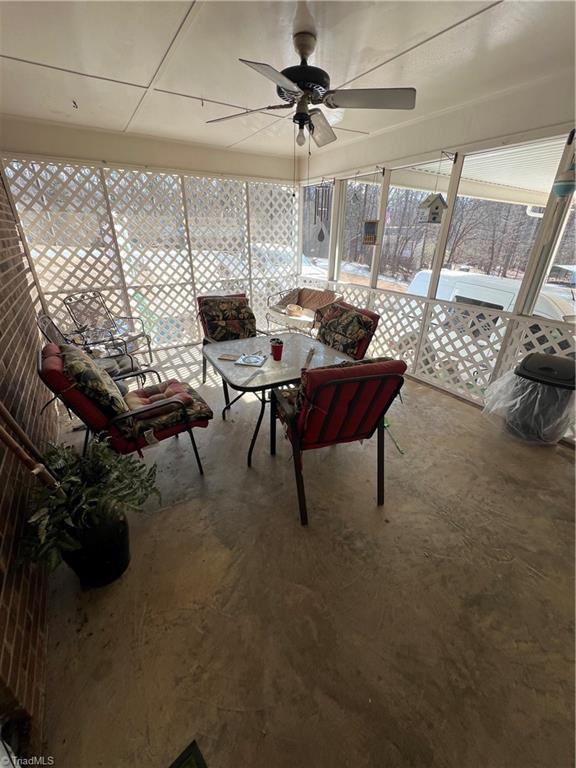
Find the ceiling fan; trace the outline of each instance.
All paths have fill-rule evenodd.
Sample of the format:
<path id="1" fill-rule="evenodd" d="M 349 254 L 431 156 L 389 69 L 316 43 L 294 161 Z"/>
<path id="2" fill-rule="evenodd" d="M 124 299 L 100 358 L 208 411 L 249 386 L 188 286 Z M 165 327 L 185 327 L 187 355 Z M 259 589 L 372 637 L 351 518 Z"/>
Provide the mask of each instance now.
<path id="1" fill-rule="evenodd" d="M 209 123 L 216 123 L 260 112 L 296 108 L 292 120 L 299 128 L 296 141 L 299 146 L 303 146 L 306 140 L 304 130 L 307 129 L 319 148 L 336 140 L 337 137 L 322 111 L 314 105 L 322 105 L 332 109 L 342 108 L 349 109 L 414 109 L 416 94 L 415 88 L 392 88 L 344 89 L 330 90 L 330 79 L 328 74 L 320 68 L 308 65 L 307 61 L 315 49 L 316 43 L 316 35 L 310 32 L 302 31 L 293 35 L 294 46 L 301 59 L 300 65 L 289 67 L 279 72 L 269 64 L 240 59 L 238 60 L 276 84 L 277 94 L 285 103 L 250 110 L 207 121 Z"/>

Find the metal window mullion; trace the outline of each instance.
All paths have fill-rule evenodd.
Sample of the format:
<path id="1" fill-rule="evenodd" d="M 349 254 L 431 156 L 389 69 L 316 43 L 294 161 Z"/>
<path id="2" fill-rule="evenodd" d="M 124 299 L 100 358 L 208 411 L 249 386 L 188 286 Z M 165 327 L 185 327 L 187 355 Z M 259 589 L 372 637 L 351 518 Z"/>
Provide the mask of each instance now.
<path id="1" fill-rule="evenodd" d="M 385 223 L 391 177 L 391 169 L 384 168 L 381 179 L 381 189 L 379 211 L 377 234 L 373 255 L 371 268 L 370 287 L 375 289 L 377 286 L 382 248 Z"/>
<path id="2" fill-rule="evenodd" d="M 34 263 L 31 253 L 20 218 L 5 171 L 3 160 L 0 160 L 0 173 L 6 191 L 9 204 L 14 217 L 18 234 L 19 234 L 25 256 L 34 282 L 38 293 L 40 303 L 45 314 L 49 314 L 48 307 Z"/>
<path id="3" fill-rule="evenodd" d="M 127 286 L 127 284 L 118 242 L 112 210 L 107 187 L 104 169 L 100 167 L 99 172 L 102 185 L 106 208 L 110 224 L 117 264 L 118 266 L 122 292 L 125 300 L 129 315 L 133 316 L 133 311 Z"/>
<path id="4" fill-rule="evenodd" d="M 440 226 L 440 230 L 432 264 L 432 270 L 427 297 L 435 299 L 440 277 L 440 273 L 443 265 L 447 243 L 457 197 L 458 191 L 465 155 L 457 152 L 454 157 L 453 166 L 448 188 L 447 199 L 447 208 L 442 219 Z"/>
<path id="5" fill-rule="evenodd" d="M 550 270 L 567 223 L 574 195 L 559 197 L 554 193 L 554 183 L 550 190 L 546 206 L 528 262 L 513 310 L 515 314 L 531 315 Z M 574 162 L 575 156 L 574 129 L 568 136 L 555 176 L 555 183 L 559 175 L 567 171 Z"/>
<path id="6" fill-rule="evenodd" d="M 186 237 L 186 241 L 191 273 L 191 281 L 194 305 L 195 308 L 197 305 L 197 298 L 193 260 L 192 249 L 190 237 L 189 224 L 188 209 L 185 186 L 184 180 L 184 176 L 180 174 L 180 186 L 182 198 L 182 208 L 184 217 Z M 199 319 L 196 315 L 196 321 L 200 336 L 202 336 L 202 331 Z"/>
<path id="7" fill-rule="evenodd" d="M 246 201 L 246 223 L 247 243 L 248 265 L 248 279 L 250 303 L 254 304 L 252 278 L 252 255 L 251 236 L 250 213 L 250 200 L 249 181 L 244 182 Z"/>

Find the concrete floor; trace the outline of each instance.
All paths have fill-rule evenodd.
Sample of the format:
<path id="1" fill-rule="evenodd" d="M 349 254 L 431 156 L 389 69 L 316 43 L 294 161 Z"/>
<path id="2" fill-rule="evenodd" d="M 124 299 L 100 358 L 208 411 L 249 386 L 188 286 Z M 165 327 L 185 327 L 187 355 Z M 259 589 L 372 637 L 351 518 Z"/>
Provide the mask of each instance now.
<path id="1" fill-rule="evenodd" d="M 426 768 L 568 768 L 573 765 L 572 631 L 573 627 L 573 452 L 567 448 L 533 448 L 511 440 L 471 406 L 414 382 L 406 382 L 403 405 L 397 401 L 390 414 L 394 433 L 406 453 L 401 457 L 388 440 L 385 508 L 375 506 L 375 442 L 340 446 L 304 455 L 311 527 L 300 528 L 288 443 L 280 438 L 278 456 L 268 456 L 266 423 L 250 471 L 244 459 L 258 404 L 243 399 L 234 409 L 232 420 L 196 432 L 207 475 L 199 478 L 188 439 L 172 440 L 148 450 L 146 461 L 157 461 L 164 506 L 131 518 L 132 564 L 122 580 L 104 590 L 81 593 L 72 573 L 62 568 L 54 577 L 51 591 L 46 723 L 47 749 L 59 768 L 165 768 L 196 737 L 210 768 Z M 215 406 L 221 401 L 219 388 L 205 387 L 205 397 Z"/>

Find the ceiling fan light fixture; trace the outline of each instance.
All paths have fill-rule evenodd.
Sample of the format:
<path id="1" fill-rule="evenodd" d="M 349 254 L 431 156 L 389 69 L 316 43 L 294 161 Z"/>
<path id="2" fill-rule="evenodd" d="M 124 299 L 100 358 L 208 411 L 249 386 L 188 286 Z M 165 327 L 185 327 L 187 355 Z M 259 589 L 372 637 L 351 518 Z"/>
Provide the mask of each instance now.
<path id="1" fill-rule="evenodd" d="M 296 143 L 300 146 L 304 146 L 306 141 L 306 139 L 303 127 L 300 127 L 296 138 Z"/>

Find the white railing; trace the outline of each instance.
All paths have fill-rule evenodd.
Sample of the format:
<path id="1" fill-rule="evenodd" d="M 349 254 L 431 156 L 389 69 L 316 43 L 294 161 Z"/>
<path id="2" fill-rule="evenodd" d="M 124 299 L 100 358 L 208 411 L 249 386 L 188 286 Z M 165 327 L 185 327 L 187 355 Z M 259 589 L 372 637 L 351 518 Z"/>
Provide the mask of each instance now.
<path id="1" fill-rule="evenodd" d="M 511 369 L 529 352 L 541 352 L 576 357 L 576 340 L 575 327 L 570 323 L 523 316 L 463 303 L 431 299 L 388 290 L 373 289 L 352 284 L 326 281 L 300 276 L 300 284 L 304 286 L 333 289 L 349 303 L 372 309 L 380 315 L 380 321 L 370 348 L 371 356 L 393 356 L 405 360 L 410 375 L 474 402 L 481 402 L 486 388 L 491 381 Z"/>

